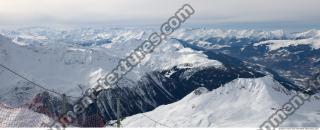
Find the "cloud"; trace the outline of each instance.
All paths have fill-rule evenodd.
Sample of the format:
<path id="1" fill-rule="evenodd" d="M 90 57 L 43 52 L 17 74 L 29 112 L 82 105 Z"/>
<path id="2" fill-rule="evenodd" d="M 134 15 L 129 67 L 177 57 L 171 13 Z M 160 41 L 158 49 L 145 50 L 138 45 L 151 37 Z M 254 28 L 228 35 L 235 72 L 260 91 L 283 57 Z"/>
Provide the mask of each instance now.
<path id="1" fill-rule="evenodd" d="M 9 24 L 92 24 L 160 24 L 174 13 L 179 8 L 185 3 L 188 3 L 194 7 L 196 11 L 196 15 L 188 22 L 196 24 L 209 24 L 259 22 L 275 22 L 288 21 L 308 23 L 309 22 L 319 22 L 320 16 L 319 0 L 243 0 L 0 0 L 0 24 L 4 25 Z"/>

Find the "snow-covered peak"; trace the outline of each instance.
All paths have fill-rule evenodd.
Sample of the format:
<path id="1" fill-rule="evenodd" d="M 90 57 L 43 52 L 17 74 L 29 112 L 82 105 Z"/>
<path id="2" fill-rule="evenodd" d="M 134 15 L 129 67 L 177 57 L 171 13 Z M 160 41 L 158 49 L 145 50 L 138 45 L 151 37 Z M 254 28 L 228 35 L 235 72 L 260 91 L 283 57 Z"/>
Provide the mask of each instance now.
<path id="1" fill-rule="evenodd" d="M 48 43 L 54 43 L 52 44 L 63 42 L 63 43 L 74 44 L 85 46 L 98 46 L 110 43 L 119 42 L 125 42 L 131 39 L 146 39 L 149 33 L 150 34 L 152 29 L 130 28 L 116 29 L 118 28 L 95 28 L 91 27 L 75 28 L 60 28 L 38 27 L 30 27 L 28 28 L 23 28 L 11 30 L 0 30 L 0 34 L 1 33 L 10 38 L 15 40 L 15 43 L 22 45 L 36 44 L 43 43 L 41 44 Z"/>
<path id="2" fill-rule="evenodd" d="M 142 40 L 146 39 L 153 32 L 158 31 L 153 28 L 117 28 L 103 27 L 99 28 L 95 27 L 77 28 L 59 28 L 37 27 L 31 28 L 25 28 L 10 30 L 0 30 L 0 33 L 14 40 L 18 44 L 22 45 L 37 44 L 43 44 L 50 43 L 54 44 L 64 42 L 62 43 L 75 44 L 85 46 L 104 46 L 108 47 L 109 44 L 113 43 L 115 44 L 129 41 L 133 39 L 136 40 Z M 237 39 L 246 38 L 257 40 L 264 40 L 299 39 L 305 39 L 319 37 L 320 31 L 315 29 L 304 32 L 292 34 L 288 33 L 283 30 L 264 31 L 254 30 L 237 30 L 231 29 L 227 30 L 217 29 L 205 29 L 207 28 L 193 29 L 183 28 L 175 31 L 170 37 L 180 39 L 186 40 L 199 41 L 203 42 L 208 39 L 213 38 L 229 39 L 233 38 Z"/>
<path id="3" fill-rule="evenodd" d="M 256 38 L 260 39 L 264 38 L 271 39 L 282 39 L 282 38 L 287 36 L 289 34 L 286 34 L 283 30 L 267 31 L 247 30 L 230 30 L 212 29 L 180 29 L 173 33 L 173 37 L 180 39 L 189 40 L 193 40 L 206 39 L 214 37 L 225 38 Z"/>
<path id="4" fill-rule="evenodd" d="M 320 37 L 320 30 L 313 29 L 308 31 L 295 34 L 297 38 L 309 38 Z"/>
<path id="5" fill-rule="evenodd" d="M 62 42 L 72 44 L 77 44 L 86 46 L 110 44 L 109 43 L 125 42 L 131 39 L 136 39 L 141 40 L 145 39 L 153 32 L 158 31 L 153 28 L 117 28 L 103 27 L 99 28 L 95 27 L 77 28 L 60 28 L 38 27 L 34 27 L 30 28 L 25 28 L 10 30 L 0 30 L 0 33 L 15 40 L 19 44 L 23 45 L 41 43 L 51 43 Z M 249 30 L 237 30 L 207 29 L 203 28 L 199 29 L 189 29 L 183 28 L 175 31 L 170 37 L 175 38 L 186 40 L 195 40 L 206 39 L 214 37 L 225 38 L 254 38 L 263 39 L 261 38 L 270 39 L 281 39 L 285 37 L 290 35 L 282 30 L 267 31 Z"/>
<path id="6" fill-rule="evenodd" d="M 143 43 L 143 39 L 135 39 L 140 37 L 143 33 L 139 33 L 139 37 L 132 38 L 122 42 L 116 42 L 108 44 L 110 47 L 102 46 L 81 46 L 74 44 L 70 44 L 62 42 L 42 44 L 17 44 L 15 40 L 2 36 L 0 40 L 0 62 L 27 77 L 50 89 L 52 89 L 60 93 L 67 93 L 67 95 L 77 97 L 81 95 L 84 90 L 89 87 L 93 87 L 98 79 L 102 77 L 115 68 L 120 59 L 124 58 L 130 54 L 137 47 Z M 206 55 L 199 51 L 195 51 L 189 48 L 185 48 L 174 40 L 170 40 L 160 45 L 152 54 L 146 56 L 146 58 L 141 63 L 124 77 L 132 81 L 137 81 L 147 73 L 152 71 L 169 69 L 172 67 L 177 66 L 181 68 L 204 67 L 212 67 L 223 68 L 223 64 L 218 61 L 208 59 Z M 3 93 L 7 93 L 12 92 L 9 88 L 22 87 L 26 86 L 17 84 L 23 80 L 0 68 L 0 81 L 3 85 L 0 89 Z M 10 102 L 17 102 L 22 98 L 15 98 L 17 93 L 11 93 L 10 97 L 6 98 L 0 98 L 4 102 L 9 102 L 9 99 L 18 99 Z M 24 99 L 30 99 L 33 94 L 26 94 Z M 48 41 L 52 42 L 49 38 Z"/>
<path id="7" fill-rule="evenodd" d="M 303 45 L 307 45 L 314 49 L 320 49 L 320 37 L 315 37 L 306 39 L 288 40 L 272 40 L 264 41 L 257 43 L 254 44 L 254 46 L 264 45 L 268 46 L 269 50 L 270 51 L 277 50 L 284 47 L 294 46 Z"/>
<path id="8" fill-rule="evenodd" d="M 221 62 L 214 60 L 208 59 L 206 55 L 199 51 L 195 51 L 189 48 L 185 48 L 180 44 L 172 40 L 161 45 L 150 55 L 141 63 L 144 64 L 153 65 L 151 68 L 164 70 L 169 69 L 175 66 L 179 68 L 191 68 L 204 67 L 208 67 L 223 68 L 223 64 Z"/>
<path id="9" fill-rule="evenodd" d="M 270 52 L 271 51 L 276 50 L 281 48 L 284 47 L 294 46 L 303 45 L 307 45 L 313 48 L 314 49 L 319 49 L 320 47 L 320 30 L 316 30 L 314 29 L 305 32 L 293 34 L 291 34 L 291 38 L 290 39 L 282 40 L 270 40 L 264 41 L 257 43 L 254 44 L 254 46 L 264 45 L 268 46 Z"/>
<path id="10" fill-rule="evenodd" d="M 236 79 L 214 90 L 200 94 L 194 94 L 199 90 L 196 90 L 185 97 L 181 100 L 171 104 L 161 106 L 150 112 L 144 113 L 144 115 L 139 114 L 126 118 L 122 123 L 127 127 L 154 127 L 155 124 L 159 127 L 164 127 L 149 119 L 150 118 L 168 126 L 173 127 L 257 127 L 273 113 L 275 109 L 280 109 L 283 103 L 289 100 L 296 92 L 287 90 L 270 76 L 260 78 L 252 79 L 243 79 L 245 78 Z M 319 118 L 316 114 L 316 111 L 320 111 L 314 106 L 319 106 L 320 102 L 319 100 L 313 100 L 312 102 L 308 102 L 298 111 L 296 115 L 291 115 L 295 118 L 290 118 L 286 120 L 283 126 L 290 124 L 297 121 L 308 123 L 312 126 L 317 126 Z M 316 109 L 313 111 L 306 111 L 305 108 L 311 108 Z M 298 126 L 301 124 L 296 124 L 293 126 Z M 144 117 L 146 114 L 149 118 Z"/>

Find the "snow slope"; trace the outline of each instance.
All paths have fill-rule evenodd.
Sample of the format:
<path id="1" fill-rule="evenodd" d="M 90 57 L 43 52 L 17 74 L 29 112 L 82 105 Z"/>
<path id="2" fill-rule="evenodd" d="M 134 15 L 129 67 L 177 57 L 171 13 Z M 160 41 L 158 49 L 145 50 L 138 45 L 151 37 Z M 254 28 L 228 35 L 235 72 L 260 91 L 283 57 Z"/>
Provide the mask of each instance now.
<path id="1" fill-rule="evenodd" d="M 276 50 L 285 47 L 301 45 L 308 45 L 312 47 L 314 49 L 319 49 L 320 47 L 320 30 L 311 30 L 304 32 L 295 34 L 294 39 L 282 40 L 270 40 L 264 41 L 257 43 L 254 44 L 254 46 L 264 45 L 268 46 L 270 52 L 271 51 Z"/>
<path id="2" fill-rule="evenodd" d="M 136 35 L 136 32 L 122 30 L 122 35 L 127 34 L 122 37 L 127 39 L 110 43 L 110 46 L 81 46 L 74 44 L 70 44 L 62 42 L 41 44 L 33 43 L 26 44 L 18 43 L 16 41 L 4 36 L 0 36 L 0 63 L 5 65 L 32 80 L 50 89 L 52 89 L 60 93 L 65 93 L 68 95 L 76 97 L 80 96 L 85 89 L 89 87 L 93 87 L 97 82 L 96 81 L 110 71 L 115 68 L 119 60 L 126 57 L 134 49 L 144 41 L 131 35 Z M 184 67 L 185 64 L 190 64 L 196 67 L 202 67 L 212 66 L 220 68 L 223 68 L 223 64 L 217 61 L 208 59 L 205 55 L 200 52 L 185 48 L 178 44 L 169 41 L 162 44 L 151 55 L 147 55 L 140 65 L 135 68 L 125 76 L 125 80 L 137 81 L 147 72 L 155 70 L 161 70 L 175 66 L 180 66 Z M 37 93 L 36 88 L 19 78 L 18 78 L 2 68 L 0 68 L 0 100 L 8 104 L 9 105 L 16 106 L 25 102 Z M 20 93 L 18 93 L 14 90 L 23 88 L 27 91 Z M 127 84 L 126 86 L 131 86 Z"/>
<path id="3" fill-rule="evenodd" d="M 270 51 L 277 50 L 284 47 L 294 46 L 301 45 L 309 45 L 314 49 L 320 49 L 320 37 L 316 37 L 314 38 L 305 39 L 293 40 L 271 40 L 260 42 L 253 45 L 255 46 L 264 45 L 268 46 L 269 50 Z"/>
<path id="4" fill-rule="evenodd" d="M 271 114 L 276 111 L 271 108 L 278 108 L 292 97 L 295 92 L 293 91 L 289 91 L 282 86 L 270 76 L 265 76 L 265 77 L 253 79 L 244 79 L 242 78 L 234 80 L 217 89 L 208 92 L 205 88 L 201 88 L 188 95 L 181 100 L 171 104 L 160 106 L 153 111 L 144 113 L 144 115 L 140 114 L 125 118 L 123 122 L 124 127 L 152 127 L 156 126 L 160 127 L 164 127 L 149 119 L 150 118 L 170 127 L 257 127 L 271 115 Z M 320 115 L 320 99 L 313 99 L 303 106 L 293 115 L 287 120 L 286 120 L 282 126 L 297 126 L 310 127 L 315 126 L 319 127 Z M 145 117 L 146 114 L 149 118 Z"/>

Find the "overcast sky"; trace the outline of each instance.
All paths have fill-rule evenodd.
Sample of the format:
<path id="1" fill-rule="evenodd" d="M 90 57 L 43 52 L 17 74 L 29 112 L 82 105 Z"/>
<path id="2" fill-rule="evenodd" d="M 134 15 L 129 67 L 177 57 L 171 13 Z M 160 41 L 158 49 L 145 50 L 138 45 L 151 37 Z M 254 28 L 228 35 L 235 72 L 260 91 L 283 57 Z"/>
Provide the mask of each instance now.
<path id="1" fill-rule="evenodd" d="M 189 20 L 187 25 L 199 26 L 226 27 L 235 28 L 248 27 L 257 28 L 261 27 L 280 28 L 318 28 L 320 21 L 320 0 L 0 0 L 0 25 L 4 26 L 9 25 L 52 25 L 56 24 L 77 25 L 111 25 L 132 26 L 159 25 L 172 15 L 179 8 L 185 3 L 189 3 L 196 10 L 196 14 Z"/>

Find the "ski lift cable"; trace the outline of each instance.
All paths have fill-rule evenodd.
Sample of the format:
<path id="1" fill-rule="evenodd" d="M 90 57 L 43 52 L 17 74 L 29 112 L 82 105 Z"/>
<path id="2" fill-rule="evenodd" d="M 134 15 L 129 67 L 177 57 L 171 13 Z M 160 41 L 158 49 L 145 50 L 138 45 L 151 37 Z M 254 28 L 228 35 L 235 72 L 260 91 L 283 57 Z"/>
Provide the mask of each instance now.
<path id="1" fill-rule="evenodd" d="M 61 95 L 59 96 L 64 95 L 60 93 L 49 89 L 29 79 L 13 70 L 8 67 L 4 66 L 6 65 L 0 64 L 1 67 L 7 70 L 17 76 L 33 84 L 38 87 L 43 89 L 47 91 L 49 91 L 56 94 Z M 172 128 L 168 126 L 157 121 L 146 115 L 142 113 L 141 114 L 150 120 L 162 126 L 170 128 Z M 68 97 L 74 98 L 78 98 L 79 97 L 67 96 Z"/>
<path id="2" fill-rule="evenodd" d="M 50 92 L 60 95 L 60 96 L 64 95 L 60 93 L 53 90 L 51 90 L 33 81 L 29 79 L 15 71 L 6 66 L 2 64 L 0 64 L 1 67 L 7 70 L 17 76 L 31 83 L 40 88 L 45 89 L 43 90 L 50 91 Z M 67 97 L 73 98 L 77 98 L 79 97 L 68 96 Z"/>
<path id="3" fill-rule="evenodd" d="M 171 127 L 159 122 L 154 119 L 152 119 L 152 118 L 148 116 L 143 113 L 141 113 L 141 114 L 150 120 L 162 126 L 166 127 L 171 128 Z"/>
<path id="4" fill-rule="evenodd" d="M 155 123 L 168 128 L 173 128 L 160 122 L 150 117 L 143 113 L 138 113 L 141 114 L 148 119 L 154 122 L 155 122 Z M 120 98 L 115 98 L 118 99 Z M 122 125 L 121 123 L 120 125 Z"/>

